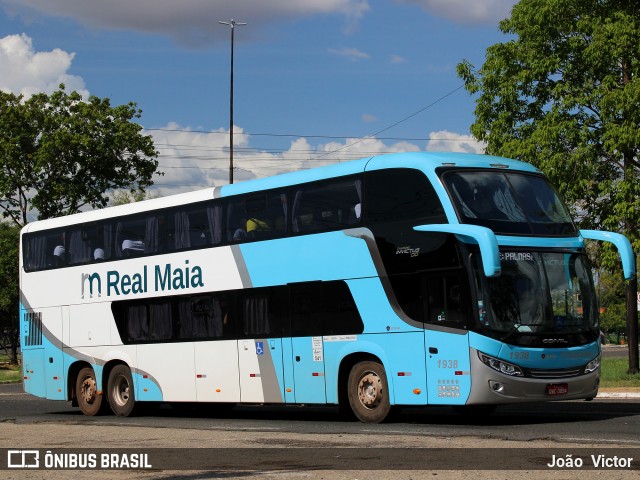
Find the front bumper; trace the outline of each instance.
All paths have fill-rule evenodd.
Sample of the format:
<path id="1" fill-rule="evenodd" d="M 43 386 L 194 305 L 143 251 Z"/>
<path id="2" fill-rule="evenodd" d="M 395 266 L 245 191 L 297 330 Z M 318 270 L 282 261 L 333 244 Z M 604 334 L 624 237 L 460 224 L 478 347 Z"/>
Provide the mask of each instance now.
<path id="1" fill-rule="evenodd" d="M 478 356 L 477 350 L 470 348 L 471 360 L 471 371 L 472 387 L 466 404 L 500 404 L 526 402 L 570 400 L 575 399 L 592 399 L 597 395 L 600 378 L 600 369 L 587 374 L 574 377 L 545 379 L 509 376 L 499 372 L 482 363 Z M 548 384 L 568 384 L 568 393 L 561 395 L 547 395 L 547 388 Z"/>

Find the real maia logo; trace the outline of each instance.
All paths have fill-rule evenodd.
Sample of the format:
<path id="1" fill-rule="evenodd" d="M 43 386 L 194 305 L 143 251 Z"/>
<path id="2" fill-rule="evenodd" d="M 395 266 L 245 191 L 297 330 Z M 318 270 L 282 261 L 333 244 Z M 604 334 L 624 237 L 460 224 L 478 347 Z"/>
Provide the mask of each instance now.
<path id="1" fill-rule="evenodd" d="M 91 273 L 82 273 L 81 278 L 81 298 L 101 297 L 105 292 L 107 297 L 143 293 L 190 289 L 204 286 L 202 268 L 196 265 L 191 267 L 186 259 L 184 265 L 175 267 L 170 263 L 151 267 L 144 265 L 141 271 L 131 274 L 122 274 L 116 270 L 107 271 L 102 277 L 98 272 Z"/>

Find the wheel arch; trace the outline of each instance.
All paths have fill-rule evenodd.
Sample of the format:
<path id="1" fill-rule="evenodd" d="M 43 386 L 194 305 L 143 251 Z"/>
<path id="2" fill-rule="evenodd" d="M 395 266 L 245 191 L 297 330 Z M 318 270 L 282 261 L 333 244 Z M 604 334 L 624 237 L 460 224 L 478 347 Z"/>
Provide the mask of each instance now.
<path id="1" fill-rule="evenodd" d="M 358 363 L 366 361 L 373 361 L 379 363 L 384 368 L 387 375 L 389 401 L 393 406 L 395 403 L 393 382 L 389 371 L 383 360 L 375 354 L 362 351 L 364 352 L 354 352 L 347 355 L 341 360 L 339 367 L 337 380 L 338 398 L 338 403 L 342 405 L 348 405 L 347 391 L 349 374 L 352 368 Z"/>
<path id="2" fill-rule="evenodd" d="M 94 365 L 85 360 L 77 360 L 69 366 L 67 377 L 67 383 L 66 387 L 67 391 L 67 398 L 72 401 L 72 406 L 77 407 L 78 405 L 77 398 L 76 385 L 77 379 L 79 374 L 82 369 L 87 367 L 91 368 L 95 370 Z"/>
<path id="3" fill-rule="evenodd" d="M 121 359 L 112 359 L 105 363 L 100 369 L 97 364 L 93 364 L 85 360 L 78 360 L 71 364 L 68 371 L 67 380 L 67 398 L 71 400 L 72 406 L 76 407 L 78 406 L 76 388 L 76 383 L 79 372 L 84 368 L 88 367 L 93 369 L 96 375 L 96 377 L 100 379 L 100 384 L 101 392 L 106 392 L 109 375 L 112 369 L 117 365 L 121 364 L 126 366 L 131 369 L 130 365 L 125 361 Z"/>

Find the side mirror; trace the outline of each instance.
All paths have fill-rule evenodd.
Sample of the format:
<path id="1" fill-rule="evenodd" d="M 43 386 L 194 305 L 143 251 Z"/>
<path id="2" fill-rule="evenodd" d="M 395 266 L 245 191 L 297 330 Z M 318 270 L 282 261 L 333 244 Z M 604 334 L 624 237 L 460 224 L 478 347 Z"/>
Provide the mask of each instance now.
<path id="1" fill-rule="evenodd" d="M 584 238 L 612 243 L 616 246 L 622 261 L 623 270 L 625 280 L 632 280 L 636 274 L 635 256 L 629 240 L 628 240 L 626 236 L 616 233 L 604 231 L 588 230 L 580 230 L 580 235 Z"/>
<path id="2" fill-rule="evenodd" d="M 430 224 L 412 227 L 414 230 L 424 232 L 451 233 L 459 237 L 463 242 L 479 244 L 484 273 L 488 277 L 496 277 L 501 275 L 501 269 L 498 244 L 497 239 L 493 231 L 488 228 L 474 225 L 446 224 Z"/>

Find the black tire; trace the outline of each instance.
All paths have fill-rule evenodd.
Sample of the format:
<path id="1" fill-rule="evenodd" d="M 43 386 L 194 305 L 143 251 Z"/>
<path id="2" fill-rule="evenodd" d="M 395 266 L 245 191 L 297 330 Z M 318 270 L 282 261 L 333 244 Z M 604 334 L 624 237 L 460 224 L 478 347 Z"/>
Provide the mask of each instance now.
<path id="1" fill-rule="evenodd" d="M 125 365 L 120 364 L 115 366 L 110 372 L 107 391 L 109 404 L 112 410 L 115 415 L 125 417 L 131 414 L 135 405 L 134 386 L 130 369 Z"/>
<path id="2" fill-rule="evenodd" d="M 78 405 L 83 413 L 88 416 L 94 416 L 103 412 L 104 408 L 104 399 L 101 390 L 97 384 L 95 372 L 91 367 L 85 367 L 80 370 L 76 380 L 76 387 L 75 392 Z"/>
<path id="3" fill-rule="evenodd" d="M 380 423 L 386 418 L 390 411 L 390 402 L 389 398 L 387 377 L 383 366 L 379 363 L 374 361 L 366 361 L 355 364 L 352 368 L 349 375 L 347 389 L 347 393 L 349 404 L 354 414 L 361 422 L 368 423 Z"/>

